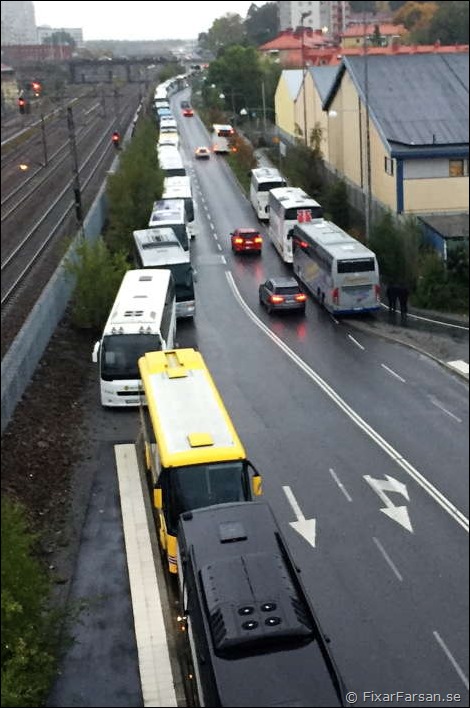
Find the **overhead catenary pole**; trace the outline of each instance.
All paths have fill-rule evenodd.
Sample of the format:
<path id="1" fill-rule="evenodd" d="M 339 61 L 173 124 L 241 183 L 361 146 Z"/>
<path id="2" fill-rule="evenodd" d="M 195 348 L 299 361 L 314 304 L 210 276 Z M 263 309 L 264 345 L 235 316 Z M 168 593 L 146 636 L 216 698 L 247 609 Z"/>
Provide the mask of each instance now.
<path id="1" fill-rule="evenodd" d="M 41 108 L 41 115 L 40 113 L 41 123 L 41 129 L 43 149 L 44 159 L 44 166 L 45 168 L 48 164 L 48 155 L 46 137 L 45 125 L 45 121 L 43 113 Z"/>
<path id="2" fill-rule="evenodd" d="M 305 50 L 305 38 L 304 40 L 305 31 L 304 22 L 305 18 L 312 14 L 310 10 L 301 14 L 301 56 L 303 77 L 302 81 L 303 91 L 303 122 L 304 142 L 306 146 L 308 146 L 307 123 L 307 114 L 306 91 L 306 73 Z"/>
<path id="3" fill-rule="evenodd" d="M 70 152 L 72 160 L 72 168 L 74 180 L 74 191 L 75 211 L 80 233 L 84 237 L 83 222 L 83 214 L 81 196 L 81 191 L 79 173 L 78 157 L 76 147 L 75 132 L 72 108 L 68 106 L 67 111 L 67 123 L 68 127 Z"/>

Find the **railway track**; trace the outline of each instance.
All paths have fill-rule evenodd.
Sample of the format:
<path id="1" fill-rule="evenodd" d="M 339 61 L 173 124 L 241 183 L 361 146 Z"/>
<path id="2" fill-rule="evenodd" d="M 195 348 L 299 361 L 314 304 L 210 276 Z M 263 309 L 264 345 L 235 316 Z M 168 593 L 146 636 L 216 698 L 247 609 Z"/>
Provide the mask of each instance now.
<path id="1" fill-rule="evenodd" d="M 2 231 L 1 282 L 2 357 L 56 268 L 77 228 L 74 206 L 75 176 L 72 167 L 66 119 L 62 113 L 47 121 L 47 137 L 48 145 L 47 164 L 39 162 L 42 147 L 38 142 L 37 128 L 24 142 L 21 155 L 28 155 L 27 169 L 21 172 L 18 165 L 19 154 L 2 165 L 2 192 L 1 213 Z M 80 101 L 80 107 L 74 110 L 75 138 L 82 204 L 85 215 L 115 156 L 115 152 L 110 140 L 111 132 L 118 124 L 122 132 L 131 121 L 140 99 L 138 86 L 131 84 L 121 88 L 118 102 L 115 93 L 106 99 L 97 101 L 96 96 Z"/>

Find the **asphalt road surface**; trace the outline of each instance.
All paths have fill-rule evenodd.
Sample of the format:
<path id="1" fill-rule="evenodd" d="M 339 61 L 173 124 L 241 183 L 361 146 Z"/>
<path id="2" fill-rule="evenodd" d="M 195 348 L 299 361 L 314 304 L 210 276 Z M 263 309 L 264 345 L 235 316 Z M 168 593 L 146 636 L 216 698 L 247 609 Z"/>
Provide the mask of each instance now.
<path id="1" fill-rule="evenodd" d="M 179 119 L 183 150 L 192 174 L 198 204 L 199 234 L 190 249 L 198 273 L 196 321 L 177 325 L 179 346 L 197 346 L 206 360 L 252 462 L 264 476 L 264 491 L 285 533 L 346 684 L 356 705 L 368 705 L 376 694 L 440 694 L 425 702 L 434 706 L 444 702 L 468 704 L 468 385 L 420 353 L 355 330 L 346 320 L 338 323 L 310 300 L 305 317 L 293 313 L 268 316 L 258 303 L 258 284 L 267 277 L 289 273 L 266 238 L 261 257 L 231 254 L 229 233 L 236 227 L 259 227 L 254 211 L 241 193 L 222 155 L 200 163 L 192 159 L 195 146 L 209 144 L 209 137 L 198 117 Z M 138 430 L 138 413 L 99 410 L 98 382 L 90 413 L 94 421 L 89 450 L 96 450 L 96 476 L 72 596 L 97 599 L 80 631 L 80 643 L 68 653 L 49 705 L 90 706 L 141 705 L 136 656 L 112 451 L 113 443 L 134 441 Z M 399 695 L 394 705 L 410 705 L 409 698 Z M 173 101 L 179 115 L 180 93 Z"/>

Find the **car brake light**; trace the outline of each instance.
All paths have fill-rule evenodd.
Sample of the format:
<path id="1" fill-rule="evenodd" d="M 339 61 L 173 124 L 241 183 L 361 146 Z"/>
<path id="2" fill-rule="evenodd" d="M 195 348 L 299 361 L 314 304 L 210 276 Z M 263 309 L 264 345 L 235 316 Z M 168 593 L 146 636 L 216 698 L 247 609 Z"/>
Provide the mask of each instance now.
<path id="1" fill-rule="evenodd" d="M 235 238 L 234 241 L 237 244 L 241 244 L 243 243 L 243 239 L 238 237 L 239 238 Z"/>
<path id="2" fill-rule="evenodd" d="M 376 284 L 374 287 L 375 291 L 375 295 L 377 303 L 380 299 L 380 285 Z"/>
<path id="3" fill-rule="evenodd" d="M 339 288 L 334 288 L 333 292 L 332 290 L 332 295 L 333 303 L 336 305 L 340 304 L 339 303 Z"/>
<path id="4" fill-rule="evenodd" d="M 232 147 L 232 152 L 237 152 L 237 148 L 236 147 Z"/>
<path id="5" fill-rule="evenodd" d="M 306 300 L 306 296 L 304 293 L 300 293 L 295 296 L 295 300 L 298 302 L 305 302 Z"/>
<path id="6" fill-rule="evenodd" d="M 262 242 L 262 238 L 258 236 L 259 237 L 255 237 L 254 242 L 258 244 L 261 244 Z"/>
<path id="7" fill-rule="evenodd" d="M 280 303 L 284 302 L 284 297 L 279 295 L 271 295 L 270 298 L 270 302 L 274 304 Z"/>

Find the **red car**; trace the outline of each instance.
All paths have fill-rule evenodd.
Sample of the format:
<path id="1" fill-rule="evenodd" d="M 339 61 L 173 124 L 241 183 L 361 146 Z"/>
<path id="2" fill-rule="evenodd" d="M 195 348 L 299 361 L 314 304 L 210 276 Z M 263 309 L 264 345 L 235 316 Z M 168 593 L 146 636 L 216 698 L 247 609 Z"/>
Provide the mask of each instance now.
<path id="1" fill-rule="evenodd" d="M 188 117 L 192 117 L 194 116 L 194 112 L 192 108 L 185 108 L 183 111 L 183 116 Z"/>
<path id="2" fill-rule="evenodd" d="M 240 228 L 231 233 L 231 240 L 232 250 L 234 253 L 239 252 L 252 252 L 261 253 L 263 240 L 258 230 L 251 228 Z"/>

